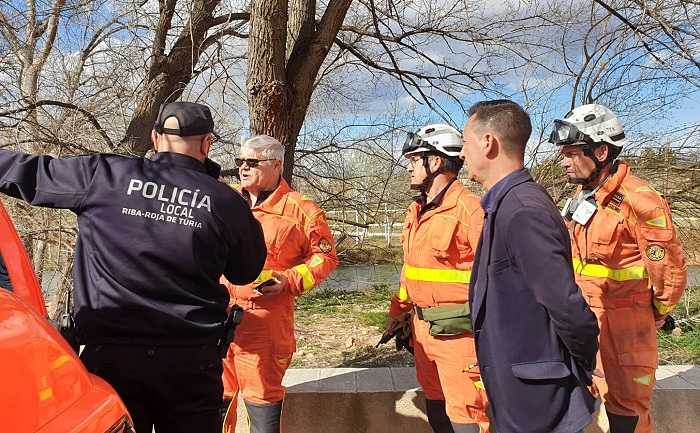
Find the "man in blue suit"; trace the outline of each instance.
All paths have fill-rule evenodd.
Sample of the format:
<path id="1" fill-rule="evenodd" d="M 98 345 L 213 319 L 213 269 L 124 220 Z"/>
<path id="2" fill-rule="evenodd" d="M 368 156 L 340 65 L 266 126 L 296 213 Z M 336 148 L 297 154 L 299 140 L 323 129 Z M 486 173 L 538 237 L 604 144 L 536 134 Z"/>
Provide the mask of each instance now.
<path id="1" fill-rule="evenodd" d="M 497 433 L 575 433 L 583 431 L 595 409 L 594 399 L 587 389 L 594 369 L 599 329 L 594 315 L 584 300 L 574 280 L 569 236 L 557 208 L 544 188 L 534 182 L 524 165 L 524 151 L 531 132 L 530 116 L 517 104 L 507 100 L 481 102 L 471 107 L 463 135 L 464 145 L 460 155 L 466 162 L 470 179 L 479 183 L 488 191 L 480 201 L 485 212 L 485 222 L 475 258 L 471 279 L 470 307 L 480 371 L 491 405 L 493 420 Z"/>

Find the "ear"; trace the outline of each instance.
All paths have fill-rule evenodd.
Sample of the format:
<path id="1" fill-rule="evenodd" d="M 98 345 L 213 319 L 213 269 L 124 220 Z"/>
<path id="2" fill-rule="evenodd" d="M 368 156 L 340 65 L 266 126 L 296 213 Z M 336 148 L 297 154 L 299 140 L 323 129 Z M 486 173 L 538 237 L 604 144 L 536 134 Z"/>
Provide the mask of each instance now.
<path id="1" fill-rule="evenodd" d="M 200 150 L 204 157 L 207 157 L 213 142 L 213 136 L 210 132 L 209 134 L 205 135 L 202 141 L 200 146 Z"/>
<path id="2" fill-rule="evenodd" d="M 159 151 L 159 146 L 158 135 L 155 130 L 156 129 L 152 129 L 151 134 L 151 139 L 154 149 L 156 153 Z"/>
<path id="3" fill-rule="evenodd" d="M 493 158 L 497 156 L 500 150 L 500 143 L 497 136 L 489 131 L 488 133 L 484 134 L 483 138 L 481 142 L 483 154 L 489 158 Z"/>
<path id="4" fill-rule="evenodd" d="M 597 160 L 601 162 L 605 161 L 608 158 L 609 154 L 609 146 L 606 144 L 599 146 L 595 149 L 594 150 L 594 154 Z"/>
<path id="5" fill-rule="evenodd" d="M 431 164 L 430 162 L 431 167 L 431 171 L 436 172 L 437 172 L 441 169 L 444 164 L 444 162 L 443 157 L 435 155 L 434 156 L 433 154 Z"/>

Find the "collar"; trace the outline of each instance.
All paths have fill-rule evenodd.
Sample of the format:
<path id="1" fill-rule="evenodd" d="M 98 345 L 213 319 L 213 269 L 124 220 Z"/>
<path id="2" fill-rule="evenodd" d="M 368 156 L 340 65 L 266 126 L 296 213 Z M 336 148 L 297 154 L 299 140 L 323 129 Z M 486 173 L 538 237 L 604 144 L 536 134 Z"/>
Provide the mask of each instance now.
<path id="1" fill-rule="evenodd" d="M 629 173 L 629 165 L 623 161 L 615 161 L 610 173 L 604 181 L 602 185 L 595 189 L 593 195 L 597 203 L 604 207 L 605 207 L 610 199 L 619 189 L 622 183 Z M 577 197 L 582 191 L 583 187 L 579 185 L 574 193 L 574 197 Z"/>
<path id="2" fill-rule="evenodd" d="M 255 208 L 260 206 L 273 192 L 275 190 L 265 191 L 261 191 L 257 198 L 255 203 L 252 203 L 252 198 L 249 192 L 243 189 L 241 192 L 243 196 L 246 200 L 251 208 Z"/>
<path id="3" fill-rule="evenodd" d="M 481 199 L 481 206 L 485 213 L 492 213 L 497 208 L 498 204 L 504 195 L 514 186 L 524 182 L 532 180 L 531 176 L 526 168 L 521 168 L 510 173 L 497 182 Z"/>
<path id="4" fill-rule="evenodd" d="M 287 196 L 292 190 L 288 183 L 281 177 L 279 184 L 274 190 L 261 192 L 255 205 L 252 205 L 252 209 L 256 209 L 280 215 L 283 214 L 284 207 L 286 203 Z M 241 192 L 247 200 L 250 200 L 250 196 L 246 190 L 242 188 Z"/>
<path id="5" fill-rule="evenodd" d="M 424 206 L 422 202 L 418 199 L 412 203 L 409 209 L 416 220 L 420 220 L 423 215 L 425 214 L 426 219 L 437 213 L 446 211 L 457 206 L 458 200 L 465 188 L 461 182 L 455 178 L 452 182 L 443 189 L 431 202 Z M 431 205 L 435 203 L 435 207 Z"/>
<path id="6" fill-rule="evenodd" d="M 173 165 L 184 168 L 201 172 L 206 172 L 205 164 L 201 161 L 190 156 L 173 152 L 157 152 L 151 159 L 153 162 Z"/>
<path id="7" fill-rule="evenodd" d="M 627 163 L 620 161 L 613 164 L 615 164 L 611 169 L 612 172 L 610 174 L 595 194 L 596 202 L 601 204 L 602 206 L 606 206 L 608 202 L 620 187 L 624 179 L 626 178 L 629 171 L 629 167 Z"/>
<path id="8" fill-rule="evenodd" d="M 437 208 L 443 203 L 445 196 L 452 185 L 457 178 L 452 178 L 449 182 L 429 203 L 426 203 L 427 199 L 427 195 L 425 193 L 416 198 L 416 202 L 418 203 L 419 207 L 419 215 L 420 215 L 428 211 L 428 210 Z"/>

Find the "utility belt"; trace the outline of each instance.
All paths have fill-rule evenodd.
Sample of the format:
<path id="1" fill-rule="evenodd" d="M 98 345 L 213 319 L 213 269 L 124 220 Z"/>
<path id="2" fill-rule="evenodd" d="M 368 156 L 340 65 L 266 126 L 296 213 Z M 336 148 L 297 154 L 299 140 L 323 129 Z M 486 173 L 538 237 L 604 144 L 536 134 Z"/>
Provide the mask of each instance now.
<path id="1" fill-rule="evenodd" d="M 236 328 L 243 320 L 244 311 L 239 305 L 234 305 L 231 310 L 225 322 L 224 323 L 223 334 L 217 345 L 220 357 L 222 359 L 226 358 L 229 347 L 234 338 Z"/>
<path id="2" fill-rule="evenodd" d="M 456 304 L 433 307 L 422 308 L 414 304 L 413 308 L 417 318 L 430 323 L 429 334 L 432 336 L 454 336 L 468 333 L 472 334 L 472 329 L 469 305 L 467 302 L 463 304 Z"/>

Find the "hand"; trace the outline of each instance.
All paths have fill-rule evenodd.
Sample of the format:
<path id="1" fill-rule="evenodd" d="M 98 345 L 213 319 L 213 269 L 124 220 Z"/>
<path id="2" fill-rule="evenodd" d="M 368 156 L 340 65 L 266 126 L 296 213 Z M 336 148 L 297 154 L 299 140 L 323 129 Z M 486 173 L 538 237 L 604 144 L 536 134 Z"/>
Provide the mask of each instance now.
<path id="1" fill-rule="evenodd" d="M 395 319 L 389 319 L 387 322 L 385 330 L 385 334 L 387 333 L 391 333 L 395 330 L 399 323 L 399 320 Z"/>
<path id="2" fill-rule="evenodd" d="M 273 271 L 272 274 L 273 279 L 276 283 L 274 284 L 263 287 L 256 291 L 259 296 L 270 296 L 279 294 L 286 290 L 288 286 L 288 280 L 285 275 L 279 272 Z"/>
<path id="3" fill-rule="evenodd" d="M 404 324 L 410 322 L 411 317 L 411 313 L 404 313 L 394 318 L 389 318 L 386 324 L 386 330 L 383 332 L 393 332 Z"/>
<path id="4" fill-rule="evenodd" d="M 605 375 L 603 371 L 601 369 L 597 368 L 593 370 L 592 375 L 602 379 L 605 379 Z"/>

